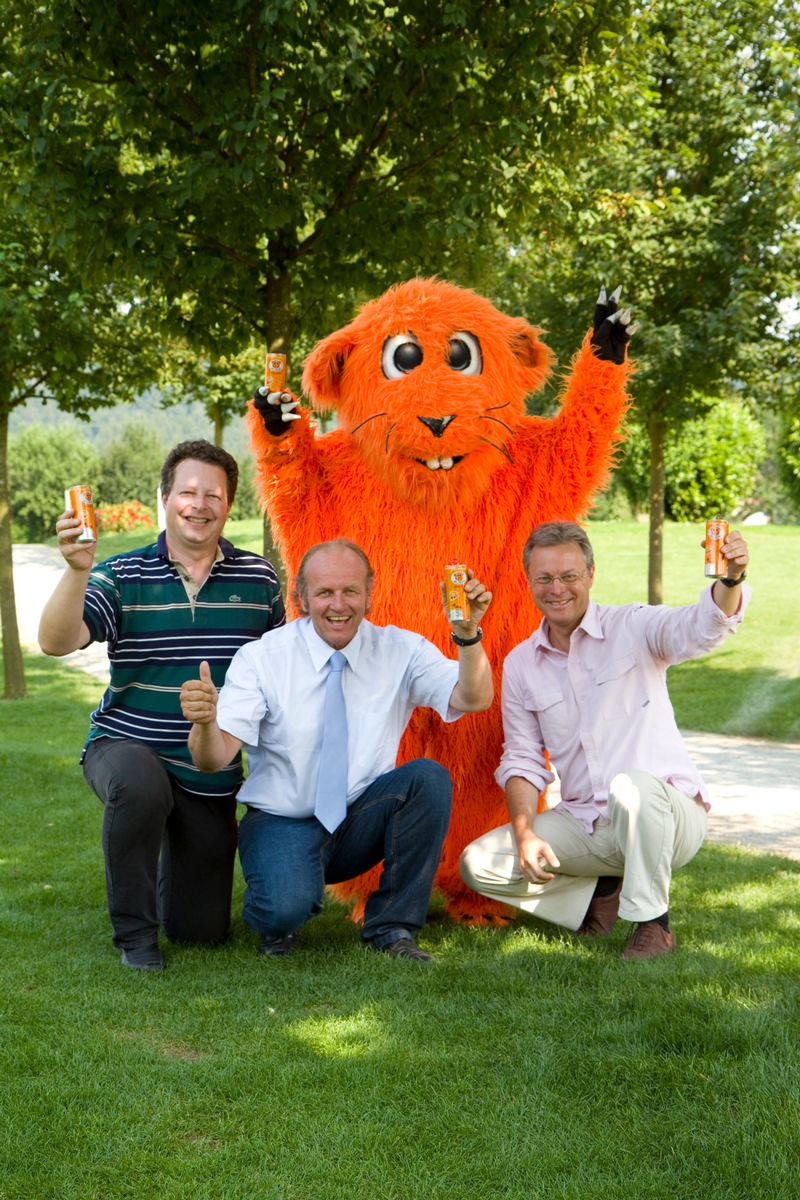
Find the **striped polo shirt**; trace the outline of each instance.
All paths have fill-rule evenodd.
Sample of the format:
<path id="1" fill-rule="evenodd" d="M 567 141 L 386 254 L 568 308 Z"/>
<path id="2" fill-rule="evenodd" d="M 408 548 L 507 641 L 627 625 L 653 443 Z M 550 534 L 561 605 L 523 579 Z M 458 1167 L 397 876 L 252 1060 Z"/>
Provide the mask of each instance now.
<path id="1" fill-rule="evenodd" d="M 219 540 L 220 555 L 197 593 L 190 597 L 175 565 L 170 560 L 163 531 L 155 544 L 115 556 L 92 568 L 83 612 L 93 641 L 107 641 L 111 683 L 92 716 L 87 744 L 97 737 L 129 738 L 149 745 L 160 756 L 168 772 L 188 791 L 200 795 L 230 795 L 243 779 L 240 754 L 224 771 L 204 775 L 194 767 L 187 745 L 190 724 L 182 715 L 179 696 L 183 682 L 199 676 L 199 662 L 208 661 L 215 686 L 221 687 L 232 657 L 241 646 L 286 623 L 284 605 L 276 572 L 270 563 L 260 555 L 237 549 L 224 539 Z"/>

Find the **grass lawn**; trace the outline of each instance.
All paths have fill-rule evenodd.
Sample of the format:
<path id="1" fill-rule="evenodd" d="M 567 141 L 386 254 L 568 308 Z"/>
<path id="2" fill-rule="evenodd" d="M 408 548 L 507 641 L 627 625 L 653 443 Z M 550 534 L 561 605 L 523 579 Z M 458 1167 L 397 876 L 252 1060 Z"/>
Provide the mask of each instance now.
<path id="1" fill-rule="evenodd" d="M 241 918 L 241 880 L 237 880 L 232 938 L 217 951 L 167 947 L 164 976 L 137 975 L 120 967 L 105 913 L 99 807 L 76 763 L 97 684 L 54 660 L 27 658 L 30 699 L 1 705 L 3 800 L 0 810 L 0 1073 L 0 1200 L 513 1200 L 787 1200 L 797 1195 L 800 1106 L 800 862 L 710 845 L 675 879 L 671 912 L 681 951 L 652 963 L 620 963 L 626 929 L 588 946 L 527 916 L 505 929 L 458 927 L 435 908 L 420 942 L 438 955 L 431 967 L 391 960 L 360 947 L 357 929 L 333 902 L 304 930 L 301 950 L 287 960 L 261 959 Z"/>

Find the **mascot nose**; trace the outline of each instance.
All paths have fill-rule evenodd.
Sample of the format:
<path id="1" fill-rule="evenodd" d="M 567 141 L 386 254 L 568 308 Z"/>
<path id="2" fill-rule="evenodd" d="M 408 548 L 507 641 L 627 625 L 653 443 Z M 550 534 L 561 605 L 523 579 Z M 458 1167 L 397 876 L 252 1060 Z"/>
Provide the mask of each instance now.
<path id="1" fill-rule="evenodd" d="M 436 438 L 441 438 L 446 428 L 455 418 L 456 414 L 452 414 L 444 417 L 436 418 L 418 416 L 418 420 L 428 427 Z"/>

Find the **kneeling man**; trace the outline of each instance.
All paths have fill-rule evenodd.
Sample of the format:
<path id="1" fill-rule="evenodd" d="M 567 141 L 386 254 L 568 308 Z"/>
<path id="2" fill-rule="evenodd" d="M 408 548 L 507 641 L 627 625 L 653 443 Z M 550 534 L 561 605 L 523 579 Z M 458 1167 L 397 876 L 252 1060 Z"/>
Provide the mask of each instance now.
<path id="1" fill-rule="evenodd" d="M 639 604 L 599 606 L 589 599 L 595 571 L 592 547 L 580 524 L 553 521 L 535 527 L 525 546 L 522 560 L 533 598 L 543 618 L 540 628 L 505 658 L 502 700 L 505 744 L 496 779 L 505 790 L 512 823 L 484 835 L 465 849 L 461 861 L 462 877 L 472 889 L 590 937 L 609 933 L 620 916 L 636 925 L 622 958 L 652 958 L 677 948 L 669 923 L 669 894 L 672 872 L 690 861 L 703 843 L 707 828 L 708 792 L 678 732 L 666 684 L 667 667 L 710 652 L 735 631 L 749 602 L 750 588 L 742 585 L 749 556 L 741 534 L 731 531 L 722 546 L 728 577 L 715 580 L 696 604 L 677 608 Z M 539 796 L 555 776 L 546 768 L 545 749 L 561 779 L 561 802 L 537 816 Z"/>
<path id="2" fill-rule="evenodd" d="M 311 547 L 301 562 L 293 596 L 304 616 L 235 654 L 219 697 L 204 666 L 199 679 L 185 684 L 180 695 L 184 714 L 193 724 L 188 743 L 195 763 L 203 771 L 216 772 L 246 745 L 250 772 L 238 796 L 247 809 L 239 830 L 239 853 L 246 884 L 243 919 L 261 935 L 260 953 L 281 956 L 294 950 L 300 926 L 321 910 L 325 885 L 353 878 L 384 860 L 379 884 L 366 903 L 362 937 L 371 947 L 394 956 L 428 961 L 432 956 L 416 946 L 414 936 L 425 922 L 432 886 L 450 816 L 452 785 L 448 772 L 434 760 L 418 759 L 395 767 L 400 739 L 416 706 L 432 707 L 446 722 L 490 706 L 493 696 L 492 670 L 481 645 L 480 623 L 492 596 L 469 571 L 470 620 L 452 622 L 452 638 L 458 648 L 458 662 L 447 658 L 421 635 L 394 627 L 376 627 L 366 620 L 375 576 L 364 552 L 357 544 L 340 539 Z"/>

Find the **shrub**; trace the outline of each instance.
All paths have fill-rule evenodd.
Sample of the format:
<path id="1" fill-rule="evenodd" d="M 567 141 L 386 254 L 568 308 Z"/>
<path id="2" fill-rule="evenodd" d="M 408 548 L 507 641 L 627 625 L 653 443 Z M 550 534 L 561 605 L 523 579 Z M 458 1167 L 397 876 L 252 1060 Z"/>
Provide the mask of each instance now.
<path id="1" fill-rule="evenodd" d="M 131 496 L 149 504 L 156 495 L 165 453 L 159 436 L 142 417 L 135 417 L 125 420 L 121 434 L 102 451 L 97 486 L 98 495 L 111 505 L 125 505 Z"/>
<path id="2" fill-rule="evenodd" d="M 47 429 L 34 425 L 9 439 L 8 455 L 9 489 L 13 540 L 19 542 L 42 542 L 54 535 L 56 521 L 64 509 L 64 491 L 66 487 L 85 482 L 95 487 L 98 468 L 98 455 L 79 431 L 69 428 Z"/>
<path id="3" fill-rule="evenodd" d="M 103 505 L 96 509 L 96 514 L 99 531 L 106 533 L 118 533 L 129 532 L 141 529 L 152 530 L 155 524 L 152 509 L 144 505 L 138 500 L 134 499 L 123 503 Z"/>

